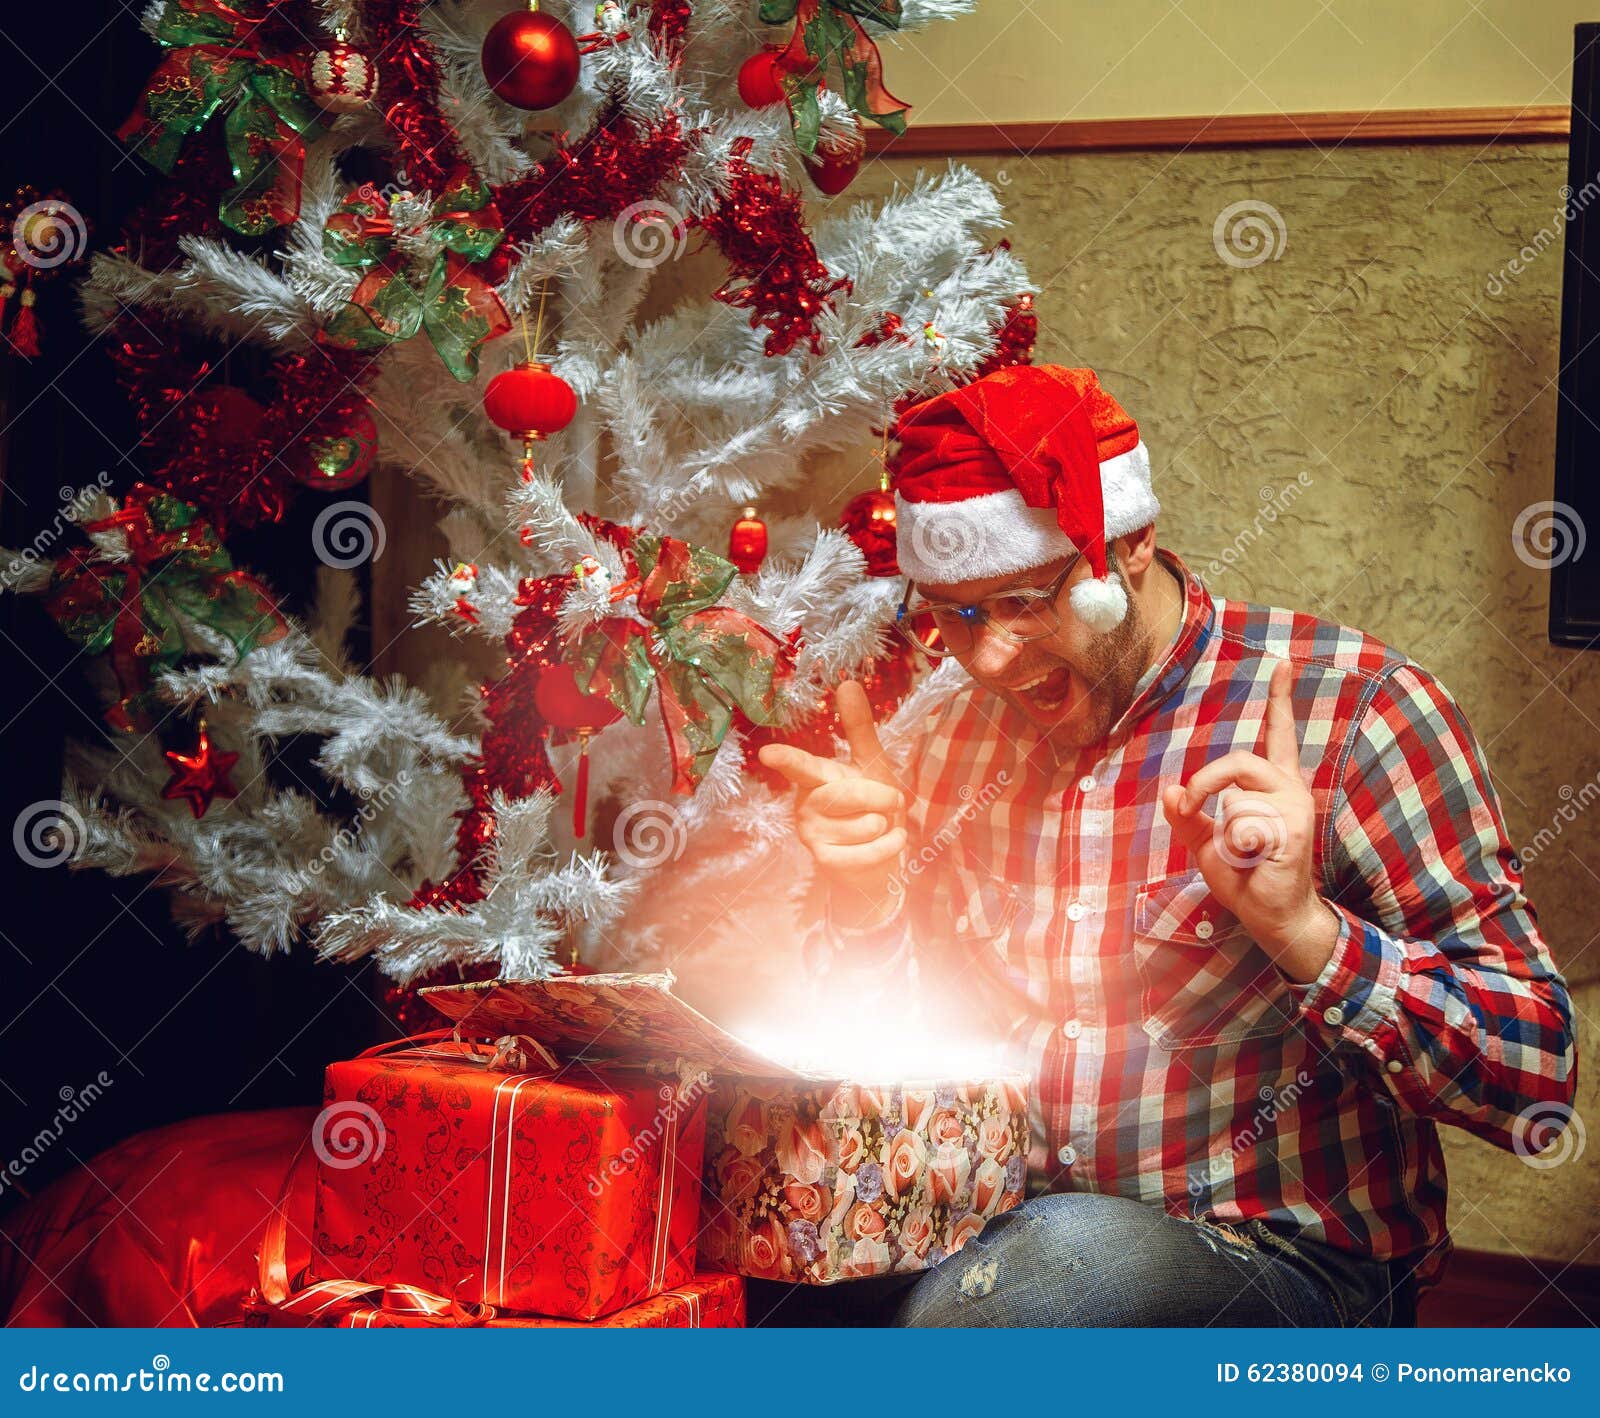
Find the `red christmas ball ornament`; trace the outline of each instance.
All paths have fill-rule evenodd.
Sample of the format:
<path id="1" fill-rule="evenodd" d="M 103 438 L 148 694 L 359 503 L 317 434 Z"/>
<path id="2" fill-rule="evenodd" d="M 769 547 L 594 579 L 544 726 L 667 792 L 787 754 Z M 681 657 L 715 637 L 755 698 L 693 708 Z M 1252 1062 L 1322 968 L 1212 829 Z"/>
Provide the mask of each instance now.
<path id="1" fill-rule="evenodd" d="M 839 524 L 866 559 L 868 574 L 874 577 L 891 577 L 900 575 L 896 557 L 896 512 L 894 494 L 882 487 L 859 494 L 850 500 L 842 510 Z"/>
<path id="2" fill-rule="evenodd" d="M 742 574 L 752 574 L 759 570 L 768 548 L 768 529 L 753 507 L 746 507 L 730 529 L 728 558 Z"/>
<path id="3" fill-rule="evenodd" d="M 481 50 L 480 61 L 489 87 L 501 100 L 518 108 L 531 111 L 550 108 L 564 101 L 577 85 L 581 57 L 575 37 L 560 21 L 537 10 L 535 3 L 525 10 L 506 15 L 489 30 Z"/>
<path id="4" fill-rule="evenodd" d="M 537 441 L 568 426 L 577 411 L 577 399 L 571 386 L 541 361 L 524 361 L 494 377 L 486 387 L 483 400 L 485 413 L 497 426 L 527 441 Z"/>
<path id="5" fill-rule="evenodd" d="M 352 415 L 346 428 L 330 432 L 314 432 L 296 441 L 284 457 L 290 475 L 301 485 L 327 491 L 339 491 L 352 486 L 367 477 L 374 463 L 378 445 L 377 427 L 370 412 L 363 407 Z"/>
<path id="6" fill-rule="evenodd" d="M 865 154 L 865 144 L 863 140 L 855 142 L 837 142 L 825 146 L 819 143 L 814 155 L 803 159 L 803 165 L 814 186 L 825 195 L 837 195 L 847 189 L 859 173 Z"/>
<path id="7" fill-rule="evenodd" d="M 368 105 L 376 95 L 379 81 L 378 65 L 362 51 L 341 39 L 313 52 L 307 67 L 307 89 L 314 102 L 327 112 L 338 114 L 356 112 Z"/>
<path id="8" fill-rule="evenodd" d="M 768 47 L 749 58 L 741 65 L 737 79 L 737 89 L 742 102 L 754 109 L 761 109 L 784 101 L 785 95 L 779 77 L 779 49 Z"/>

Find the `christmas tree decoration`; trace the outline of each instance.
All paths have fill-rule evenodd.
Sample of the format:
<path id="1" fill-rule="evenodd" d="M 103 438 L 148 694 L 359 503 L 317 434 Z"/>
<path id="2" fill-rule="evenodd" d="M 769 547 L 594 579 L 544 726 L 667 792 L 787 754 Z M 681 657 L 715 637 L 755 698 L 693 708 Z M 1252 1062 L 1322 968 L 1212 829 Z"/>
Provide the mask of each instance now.
<path id="1" fill-rule="evenodd" d="M 511 328 L 510 318 L 480 264 L 487 262 L 504 237 L 500 217 L 487 188 L 463 172 L 427 209 L 413 200 L 404 201 L 405 210 L 421 209 L 397 222 L 390 201 L 370 183 L 358 188 L 324 224 L 324 252 L 334 264 L 364 273 L 349 302 L 322 330 L 322 338 L 337 346 L 368 351 L 426 332 L 449 371 L 462 382 L 476 376 L 480 346 Z M 441 247 L 419 283 L 403 251 L 402 240 L 425 233 Z"/>
<path id="2" fill-rule="evenodd" d="M 579 45 L 569 29 L 557 19 L 537 9 L 537 0 L 529 0 L 528 9 L 503 16 L 487 33 L 479 56 L 487 84 L 499 99 L 519 109 L 534 111 L 555 107 L 569 97 L 577 84 L 580 65 Z"/>
<path id="3" fill-rule="evenodd" d="M 675 792 L 690 794 L 701 781 L 738 711 L 755 724 L 777 722 L 779 692 L 793 670 L 792 646 L 747 616 L 716 603 L 737 571 L 731 562 L 671 537 L 640 536 L 632 543 L 639 577 L 612 589 L 612 600 L 633 596 L 638 616 L 609 618 L 579 637 L 569 653 L 581 689 L 604 694 L 636 725 L 641 726 L 654 689 L 669 743 Z"/>
<path id="4" fill-rule="evenodd" d="M 369 408 L 361 407 L 354 411 L 343 429 L 332 432 L 313 431 L 298 439 L 284 455 L 291 476 L 301 485 L 325 491 L 340 491 L 355 485 L 367 477 L 375 461 L 378 445 L 377 427 Z"/>
<path id="5" fill-rule="evenodd" d="M 294 57 L 267 52 L 270 41 L 284 38 L 285 21 L 276 15 L 252 16 L 217 0 L 160 0 L 151 33 L 170 52 L 146 84 L 144 97 L 116 135 L 163 173 L 171 173 L 187 138 L 202 129 L 224 105 L 232 103 L 224 124 L 225 141 L 236 184 L 221 198 L 220 216 L 224 224 L 243 235 L 261 235 L 298 217 L 306 135 L 321 120 L 321 111 L 302 86 Z"/>
<path id="6" fill-rule="evenodd" d="M 313 52 L 308 67 L 307 87 L 313 101 L 326 112 L 337 114 L 357 112 L 369 106 L 378 93 L 379 67 L 367 54 L 341 38 Z"/>
<path id="7" fill-rule="evenodd" d="M 10 351 L 24 358 L 36 358 L 41 352 L 39 324 L 36 309 L 37 285 L 83 262 L 87 253 L 90 229 L 86 220 L 59 190 L 43 197 L 32 186 L 22 185 L 0 209 L 0 229 L 10 237 L 0 248 L 0 327 Z"/>
<path id="8" fill-rule="evenodd" d="M 453 122 L 446 116 L 441 98 L 441 65 L 420 17 L 430 0 L 386 0 L 385 4 L 362 6 L 361 31 L 367 52 L 382 61 L 380 112 L 392 146 L 395 168 L 420 189 L 436 190 L 455 172 L 470 164 Z"/>
<path id="9" fill-rule="evenodd" d="M 172 766 L 171 778 L 161 791 L 162 799 L 187 801 L 195 820 L 203 817 L 216 797 L 235 798 L 238 792 L 229 775 L 241 754 L 217 749 L 210 740 L 206 723 L 202 718 L 198 724 L 196 745 L 192 752 L 165 751 L 164 756 Z"/>
<path id="10" fill-rule="evenodd" d="M 603 0 L 594 7 L 596 30 L 577 37 L 580 55 L 587 55 L 615 45 L 630 38 L 624 6 L 616 0 Z"/>
<path id="11" fill-rule="evenodd" d="M 761 0 L 760 15 L 765 24 L 794 23 L 794 28 L 774 67 L 787 99 L 795 141 L 804 158 L 816 155 L 821 131 L 820 93 L 831 70 L 837 70 L 840 78 L 834 87 L 858 117 L 875 122 L 897 136 L 904 134 L 909 106 L 887 91 L 883 84 L 881 55 L 862 23 L 863 17 L 891 29 L 898 29 L 901 18 L 900 0 Z"/>
<path id="12" fill-rule="evenodd" d="M 523 441 L 523 477 L 531 477 L 534 445 L 567 426 L 576 414 L 577 398 L 570 385 L 541 361 L 528 359 L 494 377 L 485 389 L 483 403 L 485 413 L 493 424 Z"/>
<path id="13" fill-rule="evenodd" d="M 747 506 L 730 530 L 728 558 L 742 574 L 752 574 L 759 570 L 768 548 L 768 529 L 753 506 Z"/>
<path id="14" fill-rule="evenodd" d="M 148 730 L 155 720 L 154 676 L 177 667 L 193 639 L 186 627 L 201 626 L 227 639 L 240 657 L 284 637 L 288 629 L 265 585 L 237 569 L 213 530 L 192 505 L 150 487 L 135 485 L 118 512 L 82 525 L 88 535 L 117 533 L 126 548 L 125 560 L 109 554 L 98 545 L 76 549 L 55 561 L 45 599 L 46 611 L 75 645 L 91 654 L 109 654 L 121 697 L 106 713 L 106 720 L 121 731 Z"/>
<path id="15" fill-rule="evenodd" d="M 785 101 L 785 93 L 777 73 L 778 47 L 768 46 L 743 62 L 738 72 L 737 87 L 741 100 L 754 110 L 769 107 Z"/>
<path id="16" fill-rule="evenodd" d="M 803 341 L 817 354 L 822 346 L 816 327 L 817 317 L 854 288 L 848 276 L 835 277 L 820 259 L 801 219 L 799 195 L 785 189 L 776 174 L 760 172 L 749 165 L 750 139 L 742 138 L 733 143 L 728 187 L 720 203 L 699 222 L 729 262 L 731 274 L 714 296 L 733 307 L 751 309 L 751 328 L 766 326 L 770 331 L 763 350 L 770 357 L 785 355 Z"/>
<path id="17" fill-rule="evenodd" d="M 455 565 L 447 582 L 448 589 L 456 596 L 454 610 L 467 624 L 475 625 L 479 623 L 479 610 L 466 599 L 473 593 L 478 581 L 478 568 L 474 564 L 462 562 Z"/>
<path id="18" fill-rule="evenodd" d="M 896 553 L 896 513 L 894 496 L 885 479 L 880 487 L 859 494 L 849 500 L 841 511 L 839 524 L 866 559 L 868 575 L 874 577 L 894 577 L 899 575 Z"/>
<path id="19" fill-rule="evenodd" d="M 819 191 L 828 196 L 835 196 L 846 190 L 858 175 L 865 156 L 865 141 L 840 140 L 832 142 L 819 142 L 811 155 L 803 157 L 802 162 L 809 178 Z"/>
<path id="20" fill-rule="evenodd" d="M 535 686 L 535 705 L 540 715 L 551 728 L 572 735 L 579 745 L 579 757 L 573 790 L 572 821 L 574 836 L 580 839 L 586 837 L 586 815 L 588 791 L 589 741 L 592 735 L 620 718 L 622 712 L 603 696 L 586 692 L 579 687 L 573 667 L 563 661 L 546 669 L 540 675 Z"/>

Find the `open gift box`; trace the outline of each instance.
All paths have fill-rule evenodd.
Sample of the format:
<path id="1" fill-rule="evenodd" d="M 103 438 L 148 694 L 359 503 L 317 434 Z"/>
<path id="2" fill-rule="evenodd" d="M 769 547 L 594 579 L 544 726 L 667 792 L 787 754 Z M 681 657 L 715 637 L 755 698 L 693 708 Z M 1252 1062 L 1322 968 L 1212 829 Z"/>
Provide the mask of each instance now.
<path id="1" fill-rule="evenodd" d="M 424 996 L 464 1032 L 479 1035 L 527 1034 L 570 1059 L 632 1057 L 710 1075 L 699 1257 L 702 1265 L 752 1277 L 818 1284 L 928 1268 L 978 1234 L 987 1219 L 1020 1203 L 1024 1194 L 1029 1137 L 1027 1078 L 1015 1072 L 988 1077 L 923 1077 L 886 1081 L 834 1078 L 788 1065 L 731 1035 L 671 993 L 671 974 L 562 977 L 540 982 L 493 981 L 425 989 Z"/>

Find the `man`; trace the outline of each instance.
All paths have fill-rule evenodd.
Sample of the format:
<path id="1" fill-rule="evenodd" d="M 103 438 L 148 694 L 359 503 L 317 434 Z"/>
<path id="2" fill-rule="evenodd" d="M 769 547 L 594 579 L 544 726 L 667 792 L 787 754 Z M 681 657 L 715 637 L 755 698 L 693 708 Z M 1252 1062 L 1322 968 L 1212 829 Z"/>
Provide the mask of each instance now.
<path id="1" fill-rule="evenodd" d="M 1431 1278 L 1447 1247 L 1440 1123 L 1525 1151 L 1547 1144 L 1570 1112 L 1575 1066 L 1568 994 L 1535 928 L 1484 759 L 1455 701 L 1426 671 L 1367 635 L 1304 615 L 1211 597 L 1176 557 L 1157 547 L 1148 454 L 1132 421 L 1089 370 L 1022 367 L 1001 371 L 911 408 L 898 425 L 897 549 L 908 584 L 899 624 L 928 653 L 957 660 L 971 679 L 926 726 L 903 772 L 888 763 L 859 685 L 838 690 L 851 763 L 769 745 L 761 759 L 797 785 L 796 827 L 828 889 L 825 939 L 837 966 L 864 980 L 914 968 L 923 990 L 972 1015 L 991 1000 L 1035 1081 L 1031 1200 L 995 1219 L 953 1258 L 894 1290 L 898 1324 L 1379 1324 L 1411 1322 L 1411 1277 Z"/>

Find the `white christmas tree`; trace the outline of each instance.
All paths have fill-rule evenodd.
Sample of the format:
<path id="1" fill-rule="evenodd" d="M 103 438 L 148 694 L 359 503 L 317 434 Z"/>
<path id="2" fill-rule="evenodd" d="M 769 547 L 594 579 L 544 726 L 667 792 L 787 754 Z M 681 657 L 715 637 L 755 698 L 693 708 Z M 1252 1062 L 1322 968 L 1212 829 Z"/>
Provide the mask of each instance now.
<path id="1" fill-rule="evenodd" d="M 441 524 L 450 555 L 413 593 L 415 617 L 503 646 L 536 580 L 560 576 L 559 651 L 631 622 L 636 646 L 662 649 L 661 626 L 640 608 L 637 565 L 595 517 L 722 554 L 741 506 L 797 498 L 816 454 L 873 445 L 896 403 L 967 378 L 993 356 L 1008 313 L 1032 288 L 1017 259 L 995 242 L 1003 215 L 990 188 L 959 166 L 916 181 L 877 205 L 832 203 L 810 232 L 823 271 L 799 334 L 738 297 L 768 273 L 736 270 L 723 299 L 686 300 L 661 319 L 638 318 L 645 293 L 695 238 L 748 217 L 740 193 L 799 190 L 820 161 L 854 159 L 863 104 L 848 84 L 789 84 L 792 103 L 751 107 L 737 89 L 741 65 L 819 7 L 748 0 L 605 5 L 546 0 L 542 12 L 585 40 L 576 87 L 554 109 L 533 115 L 501 100 L 486 79 L 481 52 L 509 0 L 400 5 L 391 0 L 324 0 L 307 7 L 308 83 L 326 114 L 306 127 L 297 217 L 248 246 L 228 232 L 183 234 L 179 260 L 155 270 L 133 249 L 96 256 L 81 293 L 89 325 L 106 330 L 130 311 L 278 354 L 324 349 L 371 269 L 344 258 L 383 216 L 383 273 L 401 273 L 414 293 L 449 264 L 448 195 L 427 179 L 383 85 L 402 23 L 438 76 L 427 118 L 453 136 L 471 183 L 488 185 L 506 228 L 492 289 L 513 328 L 482 344 L 476 376 L 455 378 L 427 329 L 401 339 L 379 328 L 377 371 L 366 388 L 380 436 L 375 477 L 409 476 L 450 506 Z M 203 723 L 213 744 L 235 754 L 232 795 L 199 814 L 163 794 L 171 766 L 151 731 L 74 749 L 65 796 L 79 866 L 158 875 L 193 929 L 221 920 L 247 946 L 270 953 L 304 941 L 327 958 L 372 957 L 400 983 L 452 965 L 485 965 L 524 978 L 554 971 L 563 941 L 598 960 L 651 877 L 757 865 L 786 838 L 787 800 L 747 772 L 739 723 L 697 770 L 692 794 L 676 793 L 656 684 L 641 726 L 624 717 L 593 736 L 591 798 L 617 814 L 600 842 L 576 838 L 562 797 L 489 785 L 480 853 L 464 865 L 456 838 L 484 725 L 477 702 L 434 704 L 417 688 L 363 676 L 342 649 L 357 610 L 347 574 L 328 571 L 311 621 L 246 649 L 175 606 L 187 655 L 156 673 L 151 690 L 167 723 Z M 717 597 L 719 613 L 748 618 L 790 657 L 767 716 L 778 727 L 815 715 L 838 680 L 884 654 L 902 583 L 868 570 L 832 505 L 809 517 L 768 517 L 769 546 L 759 570 L 733 577 Z M 640 199 L 604 219 L 565 209 L 529 230 L 547 176 L 613 138 L 672 159 Z M 577 396 L 576 416 L 531 451 L 485 416 L 484 387 L 537 352 Z M 264 770 L 289 735 L 314 737 L 320 774 L 352 795 L 337 812 Z M 968 11 L 975 0 L 904 0 L 863 8 L 877 40 Z M 349 559 L 383 529 L 348 499 L 318 521 L 330 562 Z M 128 566 L 136 553 L 111 501 L 91 498 L 80 512 L 102 566 Z M 891 748 L 957 682 L 946 672 L 924 678 L 886 729 Z M 377 154 L 394 180 L 356 211 L 351 171 Z M 475 886 L 456 900 L 417 897 L 467 866 Z M 553 770 L 570 791 L 579 747 L 554 738 Z M 145 15 L 153 36 L 174 19 L 167 0 Z M 13 582 L 44 590 L 51 568 L 34 565 Z"/>

